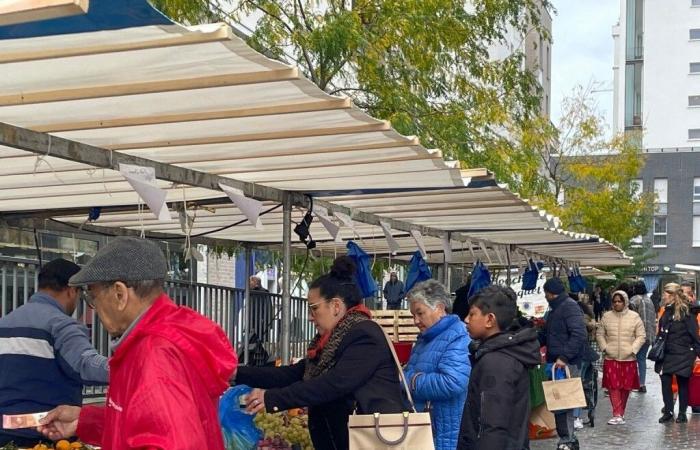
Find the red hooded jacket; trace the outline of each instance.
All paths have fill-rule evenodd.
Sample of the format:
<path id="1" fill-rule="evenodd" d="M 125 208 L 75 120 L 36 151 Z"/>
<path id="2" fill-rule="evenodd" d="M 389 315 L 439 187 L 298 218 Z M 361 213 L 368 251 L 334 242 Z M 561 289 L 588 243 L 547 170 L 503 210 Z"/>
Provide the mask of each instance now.
<path id="1" fill-rule="evenodd" d="M 155 302 L 116 350 L 110 360 L 110 384 L 105 407 L 86 406 L 81 409 L 77 433 L 84 442 L 101 445 L 104 450 L 192 450 L 196 449 L 223 450 L 224 446 L 217 410 L 220 395 L 226 390 L 237 363 L 237 358 L 223 330 L 210 320 L 188 308 L 178 306 L 164 293 Z"/>

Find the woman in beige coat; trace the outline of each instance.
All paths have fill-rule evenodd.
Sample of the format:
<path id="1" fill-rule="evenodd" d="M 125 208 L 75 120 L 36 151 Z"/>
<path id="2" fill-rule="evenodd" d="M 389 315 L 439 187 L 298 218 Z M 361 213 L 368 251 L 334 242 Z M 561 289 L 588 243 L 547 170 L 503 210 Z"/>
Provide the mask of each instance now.
<path id="1" fill-rule="evenodd" d="M 604 355 L 602 386 L 609 391 L 613 413 L 613 417 L 607 424 L 614 425 L 624 424 L 624 414 L 628 398 L 631 390 L 640 388 L 636 355 L 646 341 L 646 335 L 643 322 L 637 313 L 629 309 L 629 300 L 627 294 L 623 291 L 616 291 L 612 297 L 612 310 L 605 313 L 598 327 L 596 335 L 598 344 Z"/>

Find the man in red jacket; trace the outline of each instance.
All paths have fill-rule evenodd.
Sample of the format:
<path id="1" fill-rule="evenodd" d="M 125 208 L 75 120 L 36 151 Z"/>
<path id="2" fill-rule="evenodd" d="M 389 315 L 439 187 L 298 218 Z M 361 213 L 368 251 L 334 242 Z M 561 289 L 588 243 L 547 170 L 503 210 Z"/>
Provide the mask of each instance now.
<path id="1" fill-rule="evenodd" d="M 110 359 L 110 384 L 105 407 L 88 406 L 82 407 L 60 406 L 49 413 L 39 430 L 54 440 L 76 435 L 84 442 L 100 446 L 105 450 L 192 450 L 196 449 L 223 450 L 224 446 L 218 418 L 218 401 L 235 371 L 237 360 L 230 343 L 220 327 L 191 309 L 178 306 L 162 291 L 167 265 L 162 252 L 154 242 L 134 238 L 117 238 L 105 247 L 79 272 L 71 278 L 70 285 L 87 286 L 88 300 L 109 333 L 115 339 L 112 343 L 113 355 Z"/>

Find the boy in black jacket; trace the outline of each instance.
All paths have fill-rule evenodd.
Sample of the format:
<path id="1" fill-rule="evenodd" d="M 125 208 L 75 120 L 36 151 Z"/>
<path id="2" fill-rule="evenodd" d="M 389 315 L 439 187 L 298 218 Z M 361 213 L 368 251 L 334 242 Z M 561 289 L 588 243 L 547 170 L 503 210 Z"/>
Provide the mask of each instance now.
<path id="1" fill-rule="evenodd" d="M 516 322 L 517 312 L 516 294 L 509 287 L 487 286 L 470 299 L 470 310 L 466 320 L 472 339 L 480 341 L 471 348 L 472 371 L 462 418 L 458 450 L 522 450 L 528 448 L 528 424 L 530 412 L 528 369 L 539 364 L 541 359 L 536 331 L 531 327 L 522 328 Z"/>

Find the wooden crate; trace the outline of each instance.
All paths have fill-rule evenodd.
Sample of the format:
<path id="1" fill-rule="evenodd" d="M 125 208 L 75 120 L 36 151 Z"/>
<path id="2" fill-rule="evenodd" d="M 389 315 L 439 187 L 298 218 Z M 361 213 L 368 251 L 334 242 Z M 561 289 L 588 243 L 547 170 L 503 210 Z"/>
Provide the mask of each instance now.
<path id="1" fill-rule="evenodd" d="M 404 310 L 373 310 L 372 313 L 373 320 L 381 326 L 391 338 L 395 342 L 411 342 L 416 341 L 419 330 L 415 325 L 410 311 Z"/>

